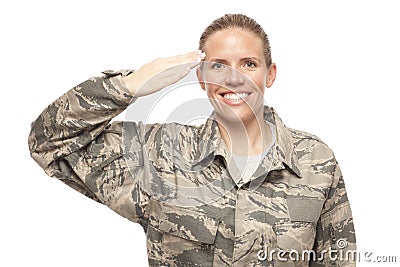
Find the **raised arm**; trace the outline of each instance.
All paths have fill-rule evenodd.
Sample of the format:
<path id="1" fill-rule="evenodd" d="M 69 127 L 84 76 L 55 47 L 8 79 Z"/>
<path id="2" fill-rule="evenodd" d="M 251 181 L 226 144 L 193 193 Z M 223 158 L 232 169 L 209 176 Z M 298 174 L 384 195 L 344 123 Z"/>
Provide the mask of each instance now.
<path id="1" fill-rule="evenodd" d="M 109 206 L 120 214 L 133 220 L 139 217 L 145 201 L 140 198 L 140 193 L 123 157 L 122 127 L 120 123 L 110 124 L 110 120 L 122 112 L 137 97 L 155 92 L 183 78 L 200 60 L 200 55 L 197 51 L 183 55 L 167 58 L 157 59 L 145 65 L 135 72 L 131 71 L 105 72 L 105 76 L 92 78 L 71 89 L 48 106 L 32 124 L 32 128 L 28 140 L 31 156 L 45 171 L 48 175 L 57 178 L 87 196 Z M 136 153 L 144 153 L 142 150 Z"/>

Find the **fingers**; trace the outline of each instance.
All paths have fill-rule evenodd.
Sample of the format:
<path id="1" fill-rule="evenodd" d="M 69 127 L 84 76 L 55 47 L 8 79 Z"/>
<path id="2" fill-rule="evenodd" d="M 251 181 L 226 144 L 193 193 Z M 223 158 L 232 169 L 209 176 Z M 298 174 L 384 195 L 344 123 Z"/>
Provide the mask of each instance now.
<path id="1" fill-rule="evenodd" d="M 197 66 L 205 58 L 205 54 L 200 51 L 194 51 L 188 53 L 166 58 L 159 58 L 152 61 L 143 66 L 132 75 L 124 79 L 125 84 L 127 85 L 128 89 L 133 95 L 140 96 L 151 94 L 160 90 L 165 87 L 170 85 L 180 80 L 189 74 L 190 70 Z"/>
<path id="2" fill-rule="evenodd" d="M 188 66 L 191 70 L 192 69 L 200 64 L 201 61 L 205 59 L 206 55 L 205 52 L 198 50 L 199 51 L 191 52 L 189 56 L 190 57 L 190 61 L 188 62 Z"/>
<path id="3" fill-rule="evenodd" d="M 199 50 L 195 51 L 194 51 L 184 54 L 168 58 L 171 65 L 175 65 L 175 66 L 183 64 L 188 64 L 189 68 L 191 69 L 198 65 L 205 58 L 206 54 L 203 52 Z"/>
<path id="4" fill-rule="evenodd" d="M 201 61 L 205 58 L 205 53 L 199 50 L 193 51 L 188 53 L 162 59 L 164 62 L 161 73 L 160 71 L 158 77 L 169 83 L 173 81 L 175 82 L 181 79 L 187 75 L 191 69 L 199 65 Z"/>

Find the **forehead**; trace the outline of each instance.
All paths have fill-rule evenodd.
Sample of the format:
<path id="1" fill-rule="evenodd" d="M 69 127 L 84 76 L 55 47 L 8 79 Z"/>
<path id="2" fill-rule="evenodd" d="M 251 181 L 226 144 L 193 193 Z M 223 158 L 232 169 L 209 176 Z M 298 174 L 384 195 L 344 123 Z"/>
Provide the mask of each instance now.
<path id="1" fill-rule="evenodd" d="M 248 57 L 250 53 L 254 56 L 261 57 L 263 56 L 264 52 L 262 39 L 254 33 L 247 30 L 237 29 L 225 29 L 216 32 L 210 35 L 207 39 L 205 43 L 204 49 L 207 54 L 212 54 L 216 53 L 220 55 L 228 54 L 227 55 L 234 53 L 237 54 L 242 54 Z"/>

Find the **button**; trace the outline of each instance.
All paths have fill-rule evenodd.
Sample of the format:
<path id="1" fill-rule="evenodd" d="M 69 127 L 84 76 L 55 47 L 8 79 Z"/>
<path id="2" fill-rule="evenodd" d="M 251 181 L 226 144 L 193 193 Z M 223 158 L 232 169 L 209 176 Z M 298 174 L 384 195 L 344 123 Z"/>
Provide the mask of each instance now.
<path id="1" fill-rule="evenodd" d="M 331 226 L 330 231 L 330 233 L 332 241 L 336 241 L 336 237 L 335 230 L 333 226 Z"/>

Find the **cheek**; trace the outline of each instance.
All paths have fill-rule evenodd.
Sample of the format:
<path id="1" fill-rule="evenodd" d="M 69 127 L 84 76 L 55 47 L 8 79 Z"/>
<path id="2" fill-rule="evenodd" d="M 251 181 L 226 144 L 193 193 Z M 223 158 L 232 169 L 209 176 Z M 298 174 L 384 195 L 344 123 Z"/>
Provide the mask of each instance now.
<path id="1" fill-rule="evenodd" d="M 216 92 L 219 87 L 218 85 L 211 83 L 206 83 L 205 85 L 205 89 L 208 96 L 210 97 L 214 96 Z"/>
<path id="2" fill-rule="evenodd" d="M 254 84 L 263 92 L 266 85 L 266 82 L 267 78 L 265 74 L 260 72 L 259 73 L 255 73 L 251 75 L 249 75 L 249 77 Z"/>

